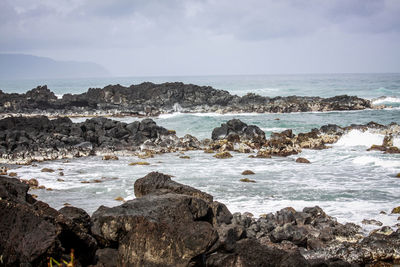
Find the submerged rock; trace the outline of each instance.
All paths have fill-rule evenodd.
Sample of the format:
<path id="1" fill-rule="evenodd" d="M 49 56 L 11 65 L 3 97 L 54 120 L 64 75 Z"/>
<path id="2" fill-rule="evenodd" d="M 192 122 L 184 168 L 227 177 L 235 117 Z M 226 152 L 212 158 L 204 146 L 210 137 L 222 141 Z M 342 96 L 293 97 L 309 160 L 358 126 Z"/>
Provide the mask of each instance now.
<path id="1" fill-rule="evenodd" d="M 300 157 L 296 159 L 296 162 L 299 163 L 303 163 L 310 164 L 311 163 L 308 159 Z"/>

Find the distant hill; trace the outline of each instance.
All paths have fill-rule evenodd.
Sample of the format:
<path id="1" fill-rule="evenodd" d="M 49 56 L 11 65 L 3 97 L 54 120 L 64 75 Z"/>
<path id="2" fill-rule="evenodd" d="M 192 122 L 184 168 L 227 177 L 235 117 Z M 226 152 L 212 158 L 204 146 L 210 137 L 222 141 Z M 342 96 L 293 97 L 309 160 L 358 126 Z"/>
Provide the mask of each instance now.
<path id="1" fill-rule="evenodd" d="M 21 54 L 0 54 L 0 79 L 12 79 L 35 78 L 72 78 L 95 77 L 102 77 L 111 75 L 104 67 L 95 63 L 87 62 L 61 61 L 57 61 L 50 58 Z"/>

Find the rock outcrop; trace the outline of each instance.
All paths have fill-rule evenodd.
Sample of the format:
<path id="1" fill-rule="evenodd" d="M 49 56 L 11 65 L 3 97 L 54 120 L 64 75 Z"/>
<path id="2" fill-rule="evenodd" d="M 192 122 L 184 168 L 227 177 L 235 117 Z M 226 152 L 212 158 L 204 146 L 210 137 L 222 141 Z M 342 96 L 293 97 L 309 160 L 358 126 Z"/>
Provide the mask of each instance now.
<path id="1" fill-rule="evenodd" d="M 50 207 L 45 203 L 35 200 L 31 195 L 27 194 L 28 186 L 14 178 L 8 178 L 0 175 L 0 245 L 1 265 L 10 266 L 48 266 L 48 257 L 52 257 L 58 261 L 62 259 L 69 261 L 69 255 L 71 248 L 75 249 L 76 262 L 85 266 L 94 262 L 94 257 L 97 246 L 97 242 L 89 233 L 87 228 L 84 227 L 90 222 L 90 218 L 83 210 L 79 210 L 80 216 L 70 216 L 72 213 L 65 214 Z"/>
<path id="2" fill-rule="evenodd" d="M 146 119 L 128 124 L 101 117 L 89 119 L 81 123 L 74 123 L 68 118 L 59 118 L 52 120 L 43 116 L 38 117 L 10 117 L 0 120 L 0 162 L 8 163 L 27 164 L 33 161 L 38 161 L 60 159 L 93 155 L 98 154 L 108 154 L 120 151 L 121 152 L 132 153 L 149 150 L 163 152 L 167 152 L 178 149 L 193 149 L 198 148 L 199 143 L 197 139 L 191 136 L 186 136 L 182 138 L 178 138 L 174 133 L 164 128 L 159 126 L 151 119 Z"/>
<path id="3" fill-rule="evenodd" d="M 118 266 L 233 266 L 240 263 L 244 266 L 294 266 L 298 265 L 307 266 L 307 261 L 298 253 L 288 253 L 280 249 L 266 247 L 254 240 L 248 240 L 244 234 L 243 227 L 231 225 L 232 216 L 224 204 L 213 202 L 209 195 L 190 187 L 181 185 L 171 181 L 169 176 L 158 173 L 151 173 L 135 182 L 135 193 L 138 198 L 127 202 L 120 206 L 112 208 L 100 207 L 93 215 L 93 224 L 92 231 L 98 239 L 101 245 L 118 248 Z M 251 252 L 245 254 L 244 249 L 251 248 Z"/>
<path id="4" fill-rule="evenodd" d="M 112 208 L 101 206 L 91 217 L 81 209 L 73 207 L 64 207 L 58 211 L 35 199 L 28 192 L 28 186 L 17 179 L 0 176 L 0 246 L 1 264 L 7 266 L 47 266 L 50 258 L 69 261 L 69 252 L 74 249 L 76 266 L 262 266 L 381 266 L 397 263 L 400 258 L 400 230 L 394 231 L 386 226 L 372 232 L 367 236 L 363 236 L 359 226 L 351 223 L 341 224 L 318 207 L 305 208 L 299 212 L 290 207 L 255 218 L 249 213 L 236 213 L 232 215 L 224 204 L 214 201 L 210 195 L 193 188 L 172 181 L 168 175 L 153 172 L 135 182 L 134 190 L 137 198 Z"/>
<path id="5" fill-rule="evenodd" d="M 302 97 L 294 96 L 269 98 L 250 93 L 242 97 L 237 96 L 223 90 L 217 90 L 211 87 L 179 83 L 181 82 L 157 84 L 147 82 L 127 87 L 119 85 L 110 85 L 103 88 L 91 88 L 85 93 L 73 95 L 67 93 L 60 100 L 45 86 L 40 86 L 23 94 L 8 94 L 0 91 L 0 113 L 50 114 L 77 115 L 100 115 L 111 114 L 144 116 L 149 115 L 153 116 L 162 113 L 169 113 L 174 111 L 189 112 L 218 112 L 222 113 L 237 112 L 252 112 L 263 113 L 267 112 L 278 113 L 341 110 L 359 110 L 373 107 L 370 101 L 353 96 L 343 95 L 329 98 L 311 97 Z"/>

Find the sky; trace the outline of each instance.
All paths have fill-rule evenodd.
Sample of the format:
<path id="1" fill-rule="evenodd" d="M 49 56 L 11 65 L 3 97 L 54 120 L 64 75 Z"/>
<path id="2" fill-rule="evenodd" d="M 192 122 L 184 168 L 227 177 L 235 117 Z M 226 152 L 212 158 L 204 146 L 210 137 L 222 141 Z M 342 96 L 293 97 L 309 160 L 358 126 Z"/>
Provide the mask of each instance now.
<path id="1" fill-rule="evenodd" d="M 115 76 L 203 75 L 262 74 L 400 72 L 400 0 L 210 0 L 23 0 L 0 0 L 0 53 L 22 53 L 50 57 L 57 60 L 89 61 L 101 64 Z"/>

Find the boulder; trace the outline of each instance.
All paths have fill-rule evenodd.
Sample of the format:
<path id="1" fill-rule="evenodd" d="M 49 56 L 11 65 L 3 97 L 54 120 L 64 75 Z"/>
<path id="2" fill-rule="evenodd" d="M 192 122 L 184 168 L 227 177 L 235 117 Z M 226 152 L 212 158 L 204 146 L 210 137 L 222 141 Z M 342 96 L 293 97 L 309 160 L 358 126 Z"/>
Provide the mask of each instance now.
<path id="1" fill-rule="evenodd" d="M 97 242 L 90 234 L 72 219 L 67 217 L 40 201 L 36 201 L 31 195 L 27 194 L 28 186 L 13 178 L 7 178 L 0 175 L 0 209 L 2 213 L 0 217 L 0 255 L 2 255 L 2 263 L 6 266 L 47 266 L 49 256 L 57 260 L 69 258 L 69 252 L 74 249 L 77 262 L 82 265 L 88 265 L 94 262 L 94 254 L 97 247 Z"/>
<path id="2" fill-rule="evenodd" d="M 214 128 L 211 136 L 212 140 L 219 140 L 226 139 L 235 142 L 243 141 L 247 140 L 256 143 L 261 143 L 261 144 L 265 142 L 265 133 L 258 127 L 254 125 L 248 125 L 238 119 L 232 119 L 218 127 Z"/>
<path id="3" fill-rule="evenodd" d="M 209 209 L 207 202 L 199 198 L 175 193 L 167 193 L 162 195 L 148 194 L 127 202 L 118 207 L 110 208 L 102 206 L 92 215 L 93 224 L 92 231 L 104 246 L 118 247 L 118 266 L 186 266 L 190 264 L 200 264 L 206 252 L 216 241 L 218 237 L 217 232 L 207 220 Z"/>
<path id="4" fill-rule="evenodd" d="M 135 181 L 134 188 L 135 197 L 139 198 L 149 194 L 174 193 L 179 194 L 183 194 L 194 197 L 202 199 L 207 202 L 212 202 L 214 198 L 210 195 L 201 191 L 186 185 L 181 184 L 171 180 L 171 176 L 156 172 L 152 172 L 145 176 Z"/>
<path id="5" fill-rule="evenodd" d="M 298 163 L 302 163 L 309 164 L 311 163 L 308 159 L 300 157 L 296 159 L 297 164 Z"/>

